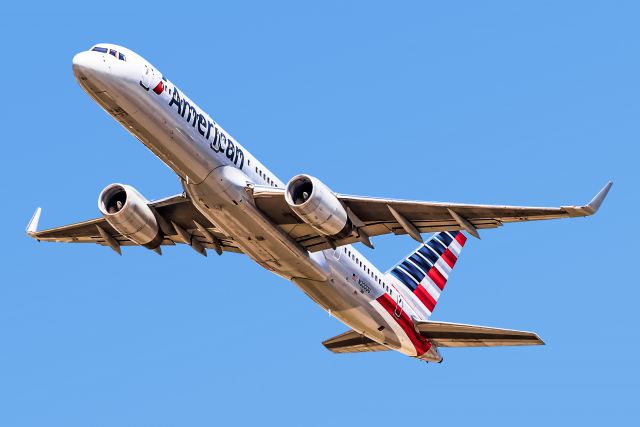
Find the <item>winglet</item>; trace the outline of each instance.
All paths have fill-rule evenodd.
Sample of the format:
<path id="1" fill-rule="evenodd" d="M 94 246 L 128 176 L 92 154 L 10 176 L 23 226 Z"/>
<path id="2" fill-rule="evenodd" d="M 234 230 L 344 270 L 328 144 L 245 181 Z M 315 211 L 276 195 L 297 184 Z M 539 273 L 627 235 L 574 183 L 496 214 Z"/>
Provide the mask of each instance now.
<path id="1" fill-rule="evenodd" d="M 30 220 L 26 229 L 26 233 L 31 236 L 35 235 L 37 231 L 38 225 L 40 219 L 42 208 L 38 207 Z"/>
<path id="2" fill-rule="evenodd" d="M 596 213 L 600 207 L 602 203 L 608 194 L 609 191 L 612 186 L 612 181 L 609 181 L 591 201 L 585 208 L 592 214 Z"/>
<path id="3" fill-rule="evenodd" d="M 569 207 L 561 207 L 567 210 L 570 216 L 589 216 L 595 214 L 599 209 L 604 200 L 613 184 L 610 180 L 596 195 L 587 205 L 576 207 L 573 206 Z"/>

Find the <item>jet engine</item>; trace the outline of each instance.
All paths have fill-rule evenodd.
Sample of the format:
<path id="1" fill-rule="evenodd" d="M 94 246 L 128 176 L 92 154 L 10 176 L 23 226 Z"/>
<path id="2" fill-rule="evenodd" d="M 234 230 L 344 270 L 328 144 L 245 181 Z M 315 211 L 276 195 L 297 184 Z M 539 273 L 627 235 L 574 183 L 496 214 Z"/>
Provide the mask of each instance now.
<path id="1" fill-rule="evenodd" d="M 321 234 L 338 239 L 348 236 L 353 231 L 353 226 L 344 207 L 332 191 L 317 178 L 305 174 L 295 176 L 288 182 L 285 192 L 285 199 L 290 207 L 303 221 L 311 226 Z"/>
<path id="2" fill-rule="evenodd" d="M 152 249 L 159 247 L 162 241 L 162 235 L 157 220 L 146 199 L 133 187 L 121 184 L 110 184 L 99 194 L 98 205 L 101 212 L 108 223 L 121 234 L 137 244 Z"/>

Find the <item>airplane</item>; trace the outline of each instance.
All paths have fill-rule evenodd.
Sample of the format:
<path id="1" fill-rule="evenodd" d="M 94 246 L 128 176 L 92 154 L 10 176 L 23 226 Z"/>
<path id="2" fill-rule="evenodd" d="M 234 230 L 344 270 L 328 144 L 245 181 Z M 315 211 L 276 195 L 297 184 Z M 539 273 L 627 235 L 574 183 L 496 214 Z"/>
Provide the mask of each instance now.
<path id="1" fill-rule="evenodd" d="M 77 82 L 92 99 L 176 173 L 185 192 L 151 202 L 132 186 L 114 182 L 102 190 L 97 200 L 101 217 L 43 231 L 37 230 L 42 208 L 37 208 L 26 230 L 28 236 L 40 241 L 99 244 L 122 254 L 122 246 L 142 246 L 162 255 L 161 246 L 184 244 L 206 257 L 207 251 L 243 253 L 266 269 L 296 284 L 306 295 L 349 328 L 346 332 L 322 342 L 333 353 L 375 352 L 393 350 L 422 361 L 440 363 L 443 359 L 439 348 L 544 345 L 537 333 L 429 320 L 469 235 L 480 239 L 479 230 L 501 227 L 504 223 L 589 216 L 596 213 L 612 186 L 611 180 L 586 206 L 524 207 L 414 201 L 346 195 L 334 192 L 318 178 L 302 173 L 284 183 L 147 60 L 127 48 L 102 42 L 74 56 L 71 64 Z M 373 249 L 371 238 L 384 234 L 408 235 L 420 245 L 386 272 L 380 270 L 352 245 L 359 243 Z M 434 233 L 424 240 L 424 233 Z"/>

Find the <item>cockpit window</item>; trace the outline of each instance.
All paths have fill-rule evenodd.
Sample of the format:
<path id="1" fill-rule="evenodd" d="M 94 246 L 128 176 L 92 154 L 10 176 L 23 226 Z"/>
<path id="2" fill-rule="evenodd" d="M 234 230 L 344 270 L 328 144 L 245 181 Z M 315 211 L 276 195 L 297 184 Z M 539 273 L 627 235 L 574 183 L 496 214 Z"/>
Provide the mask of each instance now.
<path id="1" fill-rule="evenodd" d="M 126 57 L 124 54 L 113 49 L 111 49 L 104 47 L 96 46 L 91 49 L 91 51 L 93 51 L 103 53 L 107 53 L 122 61 L 126 61 Z"/>

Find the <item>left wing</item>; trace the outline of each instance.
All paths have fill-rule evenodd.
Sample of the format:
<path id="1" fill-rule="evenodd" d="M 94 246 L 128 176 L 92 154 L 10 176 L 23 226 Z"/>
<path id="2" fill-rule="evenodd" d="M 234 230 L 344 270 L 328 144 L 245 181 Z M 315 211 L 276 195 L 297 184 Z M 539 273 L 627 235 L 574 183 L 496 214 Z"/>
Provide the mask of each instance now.
<path id="1" fill-rule="evenodd" d="M 479 238 L 478 230 L 499 227 L 505 223 L 589 216 L 595 214 L 613 185 L 610 181 L 602 189 L 588 204 L 580 206 L 538 207 L 464 204 L 403 200 L 344 195 L 340 194 L 335 195 L 349 213 L 350 218 L 362 233 L 333 241 L 322 235 L 301 220 L 287 205 L 283 188 L 257 187 L 252 192 L 257 207 L 309 251 L 313 252 L 356 242 L 363 241 L 362 236 L 371 237 L 386 234 L 407 234 L 422 243 L 421 233 L 464 230 L 474 236 Z M 369 243 L 367 238 L 364 242 Z"/>
<path id="2" fill-rule="evenodd" d="M 232 252 L 242 252 L 236 245 L 234 241 L 218 231 L 193 205 L 189 199 L 180 194 L 152 202 L 148 204 L 166 221 L 159 223 L 164 235 L 161 245 L 174 245 L 178 243 L 187 243 L 192 245 L 193 242 L 188 242 L 170 225 L 172 221 L 187 232 L 191 239 L 197 240 L 203 247 Z M 106 246 L 111 246 L 105 237 L 111 236 L 117 243 L 116 247 L 121 246 L 133 246 L 137 245 L 114 229 L 104 218 L 97 218 L 69 225 L 38 231 L 37 227 L 41 211 L 39 207 L 27 227 L 27 235 L 39 241 L 44 241 L 78 243 L 94 243 Z M 218 241 L 211 241 L 196 224 L 196 222 Z M 100 229 L 106 232 L 108 236 L 101 235 Z M 217 242 L 221 247 L 216 247 Z M 114 248 L 118 253 L 119 249 Z"/>

